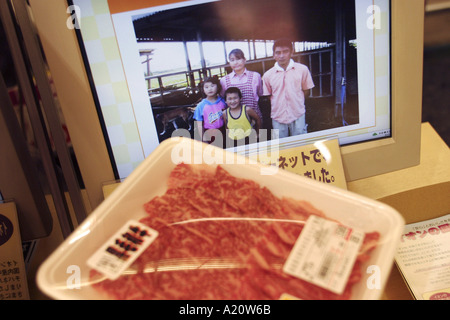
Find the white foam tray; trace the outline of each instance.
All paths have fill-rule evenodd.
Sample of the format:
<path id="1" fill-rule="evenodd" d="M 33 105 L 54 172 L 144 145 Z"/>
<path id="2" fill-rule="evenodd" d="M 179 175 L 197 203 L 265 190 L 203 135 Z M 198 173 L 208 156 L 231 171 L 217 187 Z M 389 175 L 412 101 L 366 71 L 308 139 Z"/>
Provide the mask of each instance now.
<path id="1" fill-rule="evenodd" d="M 196 163 L 200 162 L 215 166 L 219 163 L 231 174 L 238 177 L 254 180 L 262 186 L 266 186 L 277 197 L 288 197 L 307 201 L 330 218 L 335 219 L 348 226 L 367 232 L 378 231 L 381 235 L 377 248 L 372 252 L 370 260 L 363 266 L 363 276 L 360 282 L 353 286 L 351 299 L 370 300 L 380 298 L 392 267 L 396 249 L 404 227 L 404 220 L 396 210 L 382 203 L 336 187 L 330 186 L 320 182 L 272 167 L 249 162 L 247 158 L 186 138 L 172 138 L 161 143 L 154 152 L 119 185 L 108 198 L 103 201 L 87 218 L 43 263 L 38 270 L 37 279 L 38 286 L 45 294 L 54 299 L 106 299 L 90 286 L 89 269 L 86 263 L 89 257 L 112 235 L 130 219 L 140 219 L 146 215 L 142 205 L 158 195 L 163 195 L 167 189 L 166 183 L 172 169 L 186 156 Z M 379 282 L 367 281 L 380 275 Z M 74 277 L 80 275 L 78 283 Z M 380 271 L 376 275 L 373 270 Z M 215 160 L 210 159 L 213 154 Z"/>

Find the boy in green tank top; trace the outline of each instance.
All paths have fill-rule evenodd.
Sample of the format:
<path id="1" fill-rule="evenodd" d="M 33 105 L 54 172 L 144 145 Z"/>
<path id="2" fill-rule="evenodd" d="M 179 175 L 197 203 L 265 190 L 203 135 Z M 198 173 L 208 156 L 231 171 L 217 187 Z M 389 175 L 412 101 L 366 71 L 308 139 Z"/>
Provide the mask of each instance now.
<path id="1" fill-rule="evenodd" d="M 225 91 L 224 96 L 225 101 L 228 107 L 223 114 L 223 118 L 226 125 L 228 138 L 235 140 L 240 140 L 249 137 L 253 129 L 255 129 L 257 136 L 261 125 L 261 120 L 254 110 L 241 104 L 242 94 L 239 88 L 235 87 L 230 87 Z"/>

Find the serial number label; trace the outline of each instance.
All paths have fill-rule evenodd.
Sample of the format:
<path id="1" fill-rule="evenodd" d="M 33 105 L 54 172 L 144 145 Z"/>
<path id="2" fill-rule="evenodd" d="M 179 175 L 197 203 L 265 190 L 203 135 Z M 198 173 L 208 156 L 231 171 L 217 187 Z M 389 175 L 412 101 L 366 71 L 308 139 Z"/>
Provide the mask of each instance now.
<path id="1" fill-rule="evenodd" d="M 159 233 L 155 230 L 150 228 L 146 225 L 134 220 L 129 220 L 112 236 L 87 260 L 87 264 L 92 268 L 102 273 L 111 280 L 117 279 L 139 256 L 156 238 Z"/>
<path id="2" fill-rule="evenodd" d="M 213 307 L 213 306 L 208 307 L 204 306 L 194 306 L 187 304 L 186 306 L 180 307 L 179 314 L 182 315 L 202 315 L 208 317 L 214 316 L 215 314 L 230 315 L 270 315 L 270 305 L 243 304 L 236 304 L 226 305 L 222 308 Z"/>
<path id="3" fill-rule="evenodd" d="M 346 285 L 364 238 L 363 232 L 317 216 L 311 215 L 308 219 L 303 230 L 295 244 L 283 267 L 283 271 L 295 277 L 302 279 L 338 294 L 342 294 Z"/>

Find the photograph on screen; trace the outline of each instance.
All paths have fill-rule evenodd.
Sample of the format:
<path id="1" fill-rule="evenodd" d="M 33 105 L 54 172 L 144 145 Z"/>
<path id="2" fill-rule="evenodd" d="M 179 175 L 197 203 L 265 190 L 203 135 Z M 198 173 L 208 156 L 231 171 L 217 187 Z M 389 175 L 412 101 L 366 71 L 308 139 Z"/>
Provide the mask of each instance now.
<path id="1" fill-rule="evenodd" d="M 161 1 L 162 5 L 156 6 L 150 1 L 120 3 L 116 0 L 101 0 L 109 5 L 109 16 L 95 14 L 95 6 L 99 6 L 91 0 L 73 1 L 81 7 L 81 12 L 92 11 L 96 20 L 96 33 L 114 37 L 114 44 L 120 55 L 120 61 L 107 61 L 108 67 L 121 65 L 112 71 L 118 79 L 124 79 L 122 88 L 118 82 L 105 83 L 104 75 L 97 73 L 95 66 L 107 57 L 112 43 L 103 39 L 99 42 L 85 41 L 86 51 L 100 104 L 99 108 L 105 115 L 105 125 L 112 148 L 118 159 L 134 159 L 117 164 L 126 176 L 139 161 L 147 156 L 163 141 L 175 135 L 189 136 L 210 143 L 221 141 L 223 147 L 245 155 L 258 152 L 258 141 L 272 141 L 282 150 L 326 139 L 338 139 L 341 146 L 390 136 L 391 129 L 390 100 L 390 0 L 315 0 L 227 0 Z M 259 136 L 251 135 L 245 139 L 245 146 L 228 144 L 226 127 L 231 123 L 241 127 L 236 132 L 248 132 L 248 128 L 258 129 Z M 292 45 L 287 62 L 285 57 L 277 56 L 273 45 L 280 39 L 289 40 Z M 109 125 L 109 113 L 115 104 L 121 115 L 129 112 L 126 131 L 119 127 L 117 117 Z M 238 87 L 240 93 L 226 95 L 239 97 L 241 107 L 231 110 L 225 96 L 226 87 Z M 123 147 L 132 124 L 135 128 L 138 141 Z M 205 88 L 215 87 L 216 92 L 208 97 Z M 289 68 L 296 70 L 295 75 L 286 78 Z M 98 49 L 102 44 L 105 55 L 99 58 Z M 90 35 L 94 33 L 82 26 L 81 32 Z M 215 140 L 218 131 L 225 139 Z M 287 133 L 276 136 L 277 128 Z"/>
<path id="2" fill-rule="evenodd" d="M 193 137 L 199 135 L 197 121 L 203 121 L 203 129 L 223 129 L 227 124 L 220 118 L 229 106 L 224 93 L 228 87 L 237 87 L 241 92 L 241 103 L 255 111 L 258 121 L 252 119 L 253 126 L 266 133 L 259 135 L 270 139 L 274 120 L 287 128 L 284 136 L 291 136 L 359 123 L 356 54 L 355 42 L 356 36 L 355 9 L 351 1 L 337 2 L 324 7 L 319 2 L 284 0 L 277 2 L 266 0 L 251 1 L 245 0 L 227 0 L 158 11 L 149 7 L 149 12 L 133 16 L 133 23 L 152 109 L 160 142 L 170 137 L 177 128 L 188 129 Z M 276 62 L 273 47 L 278 39 L 289 40 L 282 45 L 291 51 L 284 57 L 279 57 L 291 64 L 284 67 L 298 71 L 285 81 L 293 82 L 284 89 L 280 78 L 271 74 Z M 217 90 L 206 97 L 204 87 L 205 81 L 210 81 Z M 336 36 L 343 42 L 348 39 L 346 48 L 339 47 L 341 53 L 337 54 L 335 48 Z M 288 95 L 294 99 L 291 103 L 282 98 L 278 92 Z M 196 114 L 196 108 L 204 108 L 208 109 Z M 336 64 L 342 65 L 342 70 L 336 70 Z M 304 124 L 296 120 L 304 116 Z M 320 25 L 320 21 L 328 22 Z"/>

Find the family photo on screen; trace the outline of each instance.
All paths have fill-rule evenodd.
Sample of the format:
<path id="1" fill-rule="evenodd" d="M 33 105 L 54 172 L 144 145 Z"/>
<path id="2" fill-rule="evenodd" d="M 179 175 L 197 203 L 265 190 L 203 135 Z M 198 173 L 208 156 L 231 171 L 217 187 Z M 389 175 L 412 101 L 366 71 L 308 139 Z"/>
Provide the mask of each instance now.
<path id="1" fill-rule="evenodd" d="M 355 12 L 353 1 L 334 0 L 304 1 L 282 0 L 275 2 L 268 0 L 223 0 L 158 11 L 149 8 L 149 12 L 133 17 L 133 25 L 139 47 L 142 66 L 159 140 L 164 141 L 180 129 L 188 131 L 192 138 L 226 148 L 273 139 L 282 139 L 342 126 L 359 123 L 358 100 Z"/>

